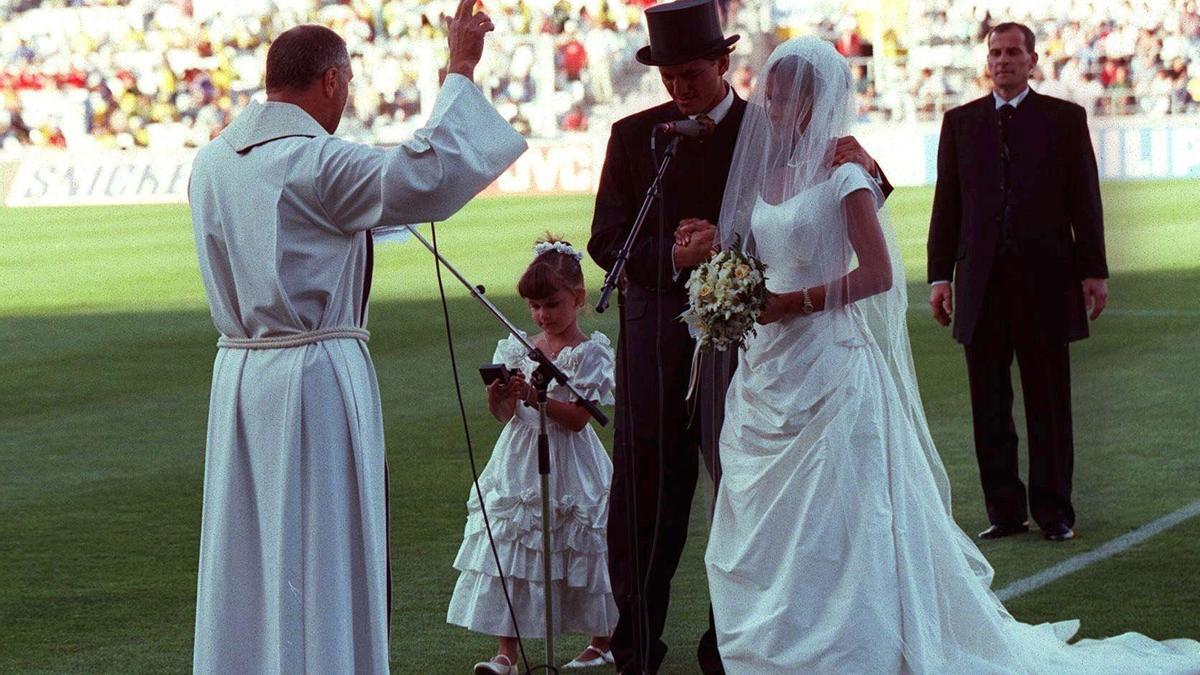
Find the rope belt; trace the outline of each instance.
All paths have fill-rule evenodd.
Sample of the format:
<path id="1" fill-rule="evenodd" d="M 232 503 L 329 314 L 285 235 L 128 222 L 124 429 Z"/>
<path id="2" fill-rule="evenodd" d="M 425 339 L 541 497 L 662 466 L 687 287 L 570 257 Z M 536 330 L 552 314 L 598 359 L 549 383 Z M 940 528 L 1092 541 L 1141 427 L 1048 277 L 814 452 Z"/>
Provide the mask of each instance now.
<path id="1" fill-rule="evenodd" d="M 335 328 L 336 327 L 289 335 L 254 338 L 235 338 L 221 335 L 216 344 L 220 348 L 245 349 L 281 349 L 298 347 L 322 341 L 336 339 L 357 339 L 365 342 L 369 341 L 369 332 L 365 329 L 354 327 Z"/>

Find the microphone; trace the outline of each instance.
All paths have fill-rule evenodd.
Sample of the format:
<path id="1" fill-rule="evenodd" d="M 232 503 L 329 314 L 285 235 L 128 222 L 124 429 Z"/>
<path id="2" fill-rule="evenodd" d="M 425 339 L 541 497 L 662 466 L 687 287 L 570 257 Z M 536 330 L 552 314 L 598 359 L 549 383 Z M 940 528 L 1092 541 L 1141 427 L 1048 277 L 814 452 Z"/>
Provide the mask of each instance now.
<path id="1" fill-rule="evenodd" d="M 656 124 L 653 132 L 669 136 L 702 137 L 710 136 L 714 133 L 716 124 L 710 118 L 703 122 L 698 120 L 686 119 Z"/>

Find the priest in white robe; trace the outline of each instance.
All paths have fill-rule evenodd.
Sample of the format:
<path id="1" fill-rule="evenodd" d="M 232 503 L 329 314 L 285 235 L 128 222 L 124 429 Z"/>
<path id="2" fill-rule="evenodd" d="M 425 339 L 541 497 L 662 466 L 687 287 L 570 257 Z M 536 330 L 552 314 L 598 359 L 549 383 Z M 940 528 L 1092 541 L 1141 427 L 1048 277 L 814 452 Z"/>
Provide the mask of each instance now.
<path id="1" fill-rule="evenodd" d="M 426 126 L 410 142 L 386 151 L 334 138 L 347 97 L 351 68 L 344 41 L 326 27 L 300 26 L 280 34 L 267 56 L 267 103 L 251 105 L 216 139 L 198 152 L 188 193 L 201 272 L 214 323 L 221 335 L 214 367 L 208 425 L 193 667 L 196 673 L 385 673 L 388 669 L 390 586 L 385 450 L 379 392 L 367 342 L 367 299 L 370 284 L 372 227 L 447 219 L 489 184 L 527 148 L 525 142 L 486 101 L 471 79 L 492 23 L 463 0 L 449 27 L 451 64 Z"/>

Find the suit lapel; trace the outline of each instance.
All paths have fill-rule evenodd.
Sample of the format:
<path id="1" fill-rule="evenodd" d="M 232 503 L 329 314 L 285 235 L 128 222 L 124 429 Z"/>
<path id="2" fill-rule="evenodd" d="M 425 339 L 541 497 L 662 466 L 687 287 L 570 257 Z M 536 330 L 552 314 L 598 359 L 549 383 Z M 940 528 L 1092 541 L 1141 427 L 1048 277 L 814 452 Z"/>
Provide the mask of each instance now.
<path id="1" fill-rule="evenodd" d="M 1009 145 L 1012 153 L 1015 172 L 1013 178 L 1017 181 L 1037 181 L 1039 176 L 1044 175 L 1045 164 L 1053 154 L 1056 143 L 1052 135 L 1052 126 L 1046 122 L 1046 110 L 1044 98 L 1031 90 L 1019 107 L 1013 119 Z"/>
<path id="2" fill-rule="evenodd" d="M 717 135 L 722 135 L 726 133 L 736 135 L 740 127 L 741 123 L 747 103 L 735 91 L 733 104 L 726 116 L 718 127 Z"/>
<path id="3" fill-rule="evenodd" d="M 999 116 L 995 109 L 994 100 L 990 94 L 969 104 L 959 130 L 962 135 L 959 139 L 960 159 L 968 161 L 972 166 L 962 166 L 959 171 L 964 171 L 968 187 L 979 213 L 986 214 L 984 218 L 970 220 L 975 242 L 984 250 L 990 250 L 999 232 L 999 224 L 995 221 L 1002 203 L 1002 194 L 1000 186 L 1002 179 L 1002 170 L 999 123 Z"/>
<path id="4" fill-rule="evenodd" d="M 1022 138 L 1032 142 L 1034 147 L 1038 147 L 1044 152 L 1048 147 L 1048 135 L 1049 127 L 1045 122 L 1047 115 L 1045 97 L 1038 94 L 1031 89 L 1021 107 L 1026 109 L 1020 110 L 1014 120 L 1017 124 L 1018 131 L 1022 134 Z"/>
<path id="5" fill-rule="evenodd" d="M 992 96 L 989 94 L 986 98 L 980 100 L 974 119 L 972 134 L 978 140 L 980 156 L 984 158 L 993 158 L 997 167 L 1001 154 L 999 120 Z"/>
<path id="6" fill-rule="evenodd" d="M 1022 107 L 1027 106 L 1030 107 L 1023 112 L 1031 113 L 1031 117 L 1040 114 L 1042 110 L 1043 98 L 1044 98 L 1031 88 L 1026 96 L 1026 97 L 1022 102 Z"/>

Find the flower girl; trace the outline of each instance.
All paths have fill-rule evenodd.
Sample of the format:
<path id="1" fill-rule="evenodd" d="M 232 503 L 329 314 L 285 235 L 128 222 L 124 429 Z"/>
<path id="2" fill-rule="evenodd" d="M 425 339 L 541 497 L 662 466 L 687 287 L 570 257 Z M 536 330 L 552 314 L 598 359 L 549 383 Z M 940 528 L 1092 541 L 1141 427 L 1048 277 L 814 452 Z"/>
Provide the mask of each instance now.
<path id="1" fill-rule="evenodd" d="M 552 383 L 548 392 L 547 415 L 550 456 L 553 610 L 556 633 L 590 634 L 590 644 L 566 667 L 588 667 L 613 663 L 608 641 L 618 619 L 607 570 L 606 529 L 612 462 L 590 424 L 588 411 L 575 403 L 568 390 Z M 536 389 L 526 379 L 537 364 L 527 358 L 523 346 L 510 336 L 498 342 L 493 361 L 521 371 L 504 382 L 497 380 L 487 387 L 489 411 L 505 426 L 478 481 L 521 636 L 545 638 L 540 484 L 537 459 L 538 414 Z M 576 325 L 586 294 L 580 261 L 583 256 L 567 242 L 548 237 L 534 246 L 534 259 L 518 282 L 518 292 L 528 303 L 532 318 L 542 331 L 529 341 L 554 361 L 581 395 L 600 405 L 614 404 L 613 353 L 608 338 L 598 331 L 587 337 Z M 498 655 L 475 666 L 475 674 L 515 674 L 518 644 L 475 491 L 471 490 L 464 539 L 453 566 L 461 571 L 448 608 L 447 622 L 499 637 Z"/>

